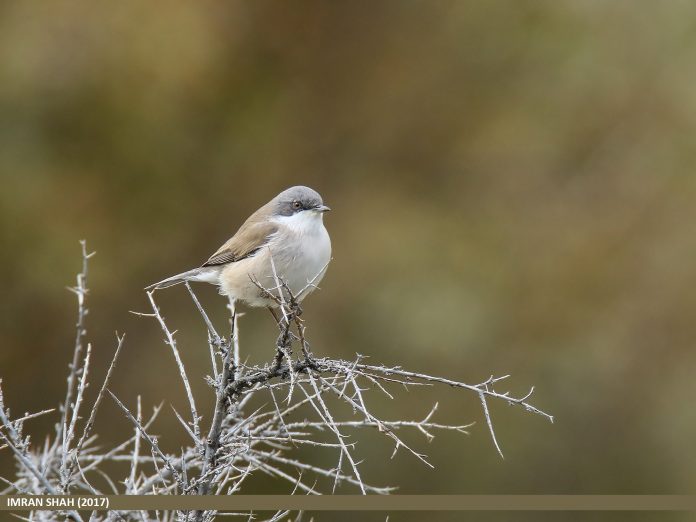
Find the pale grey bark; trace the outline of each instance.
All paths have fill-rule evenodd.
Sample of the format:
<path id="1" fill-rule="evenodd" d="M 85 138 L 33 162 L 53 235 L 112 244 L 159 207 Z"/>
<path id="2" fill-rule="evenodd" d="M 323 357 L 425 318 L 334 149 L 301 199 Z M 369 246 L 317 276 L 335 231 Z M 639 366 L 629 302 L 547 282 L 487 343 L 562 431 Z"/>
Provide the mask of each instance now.
<path id="1" fill-rule="evenodd" d="M 478 398 L 494 448 L 503 457 L 487 402 L 502 401 L 553 421 L 552 417 L 529 402 L 533 391 L 518 397 L 496 391 L 495 385 L 509 376 L 490 377 L 478 385 L 383 365 L 366 364 L 361 356 L 348 360 L 314 356 L 306 339 L 306 329 L 298 302 L 282 279 L 275 274 L 275 288 L 265 288 L 255 282 L 280 308 L 277 343 L 264 366 L 247 366 L 239 361 L 238 316 L 233 309 L 229 340 L 219 334 L 189 284 L 185 284 L 208 330 L 208 350 L 211 361 L 211 375 L 207 379 L 214 392 L 207 435 L 203 437 L 205 418 L 201 417 L 175 338 L 156 303 L 153 292 L 147 292 L 152 312 L 138 315 L 155 319 L 175 360 L 190 410 L 184 416 L 174 411 L 191 443 L 176 454 L 166 454 L 150 430 L 161 406 L 144 418 L 140 395 L 133 411 L 108 389 L 124 344 L 124 336 L 116 336 L 116 349 L 98 395 L 88 414 L 83 414 L 84 391 L 92 374 L 88 372 L 95 351 L 89 343 L 84 350 L 87 285 L 87 261 L 91 257 L 82 241 L 83 266 L 74 290 L 78 299 L 77 334 L 67 382 L 66 397 L 58 411 L 56 434 L 43 445 L 34 445 L 24 430 L 24 423 L 39 416 L 53 414 L 56 410 L 50 409 L 13 419 L 0 391 L 0 450 L 10 450 L 18 464 L 16 477 L 0 477 L 5 493 L 41 494 L 45 493 L 198 494 L 233 494 L 242 491 L 248 477 L 259 472 L 288 483 L 288 491 L 303 494 L 334 493 L 340 486 L 365 494 L 388 494 L 394 488 L 370 484 L 360 469 L 359 440 L 349 437 L 348 430 L 373 429 L 392 440 L 395 453 L 402 449 L 423 464 L 432 467 L 426 455 L 405 442 L 399 433 L 404 430 L 417 430 L 430 442 L 438 431 L 455 431 L 466 435 L 473 424 L 452 425 L 434 421 L 438 403 L 421 419 L 384 419 L 370 407 L 373 394 L 382 394 L 397 402 L 404 387 L 443 385 L 463 390 Z M 93 431 L 100 403 L 108 393 L 133 427 L 133 436 L 111 448 L 96 447 Z M 294 456 L 294 447 L 310 446 L 318 452 L 336 452 L 336 465 L 327 469 Z M 159 521 L 211 521 L 218 515 L 214 511 L 159 513 Z M 155 521 L 148 513 L 140 511 L 124 513 L 92 513 L 90 520 Z M 77 512 L 36 512 L 30 514 L 30 520 L 82 520 Z M 106 462 L 123 465 L 125 479 L 111 479 L 101 468 Z M 255 398 L 264 398 L 266 406 L 253 410 L 250 406 Z M 107 483 L 107 490 L 101 491 L 94 485 Z M 277 512 L 270 520 L 277 520 L 286 514 Z M 301 347 L 297 354 L 292 353 L 294 345 Z"/>

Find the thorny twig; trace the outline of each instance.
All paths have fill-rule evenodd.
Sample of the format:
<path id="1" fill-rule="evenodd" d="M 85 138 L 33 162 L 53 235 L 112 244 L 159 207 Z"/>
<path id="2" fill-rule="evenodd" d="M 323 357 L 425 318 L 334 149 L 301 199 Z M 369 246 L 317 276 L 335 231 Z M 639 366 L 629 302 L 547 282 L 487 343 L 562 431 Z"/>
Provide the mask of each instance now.
<path id="1" fill-rule="evenodd" d="M 77 332 L 64 400 L 54 438 L 37 448 L 24 433 L 24 423 L 54 410 L 28 413 L 13 420 L 0 392 L 0 450 L 8 448 L 19 465 L 16 478 L 0 478 L 7 492 L 30 494 L 79 492 L 97 493 L 103 482 L 108 490 L 130 494 L 235 494 L 250 475 L 260 472 L 287 482 L 294 491 L 310 494 L 335 491 L 340 485 L 357 488 L 361 493 L 388 494 L 393 488 L 367 484 L 358 469 L 359 440 L 350 438 L 346 430 L 371 429 L 392 439 L 395 453 L 400 447 L 428 465 L 427 457 L 406 444 L 400 431 L 417 430 L 430 442 L 438 431 L 455 431 L 466 435 L 473 424 L 454 425 L 433 421 L 438 403 L 420 420 L 385 420 L 371 408 L 371 390 L 398 401 L 398 388 L 443 385 L 473 393 L 478 398 L 492 442 L 502 458 L 502 453 L 489 410 L 488 401 L 504 402 L 554 421 L 552 417 L 529 402 L 534 388 L 522 397 L 496 391 L 495 386 L 509 376 L 490 377 L 477 385 L 391 366 L 366 364 L 362 355 L 350 360 L 314 356 L 308 343 L 300 303 L 308 289 L 314 289 L 316 277 L 295 296 L 273 265 L 273 287 L 268 289 L 252 278 L 262 296 L 270 298 L 280 312 L 276 345 L 267 365 L 248 366 L 240 362 L 238 339 L 238 314 L 231 302 L 231 338 L 221 337 L 189 284 L 185 285 L 207 329 L 214 401 L 206 437 L 202 437 L 203 423 L 173 333 L 166 324 L 151 291 L 147 295 L 153 313 L 137 314 L 156 319 L 174 356 L 190 409 L 190 420 L 186 420 L 173 410 L 192 442 L 173 454 L 163 450 L 151 429 L 160 407 L 145 421 L 139 395 L 134 413 L 108 389 L 125 337 L 117 335 L 117 349 L 85 423 L 80 412 L 83 405 L 90 361 L 96 353 L 90 344 L 84 357 L 87 261 L 91 257 L 82 241 L 83 265 L 74 290 L 78 299 Z M 95 447 L 94 422 L 106 391 L 133 426 L 133 435 L 110 449 Z M 155 518 L 143 511 L 104 514 L 93 512 L 89 521 L 117 520 L 207 522 L 219 515 L 214 511 L 156 513 Z M 323 467 L 293 456 L 294 447 L 308 446 L 318 451 L 337 451 L 337 464 L 332 467 Z M 105 462 L 124 467 L 125 480 L 113 481 L 101 467 Z M 49 512 L 33 512 L 28 519 L 40 521 L 54 520 Z M 63 517 L 82 520 L 77 512 L 64 512 Z M 277 392 L 288 392 L 284 401 L 276 398 Z M 294 357 L 292 347 L 296 341 L 301 348 Z M 325 488 L 322 481 L 331 481 L 333 485 Z M 271 520 L 286 515 L 279 511 Z M 76 436 L 83 421 L 81 436 Z"/>

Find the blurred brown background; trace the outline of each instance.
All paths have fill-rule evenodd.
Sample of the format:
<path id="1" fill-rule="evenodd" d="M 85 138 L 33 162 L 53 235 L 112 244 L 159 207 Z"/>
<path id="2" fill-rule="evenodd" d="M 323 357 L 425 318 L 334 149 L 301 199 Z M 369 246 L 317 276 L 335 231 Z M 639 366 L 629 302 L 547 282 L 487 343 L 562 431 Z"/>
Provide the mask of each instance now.
<path id="1" fill-rule="evenodd" d="M 0 372 L 7 401 L 17 412 L 52 407 L 62 397 L 73 338 L 75 299 L 63 288 L 75 282 L 81 237 L 98 253 L 91 263 L 89 335 L 95 350 L 95 375 L 101 376 L 114 347 L 114 330 L 128 335 L 113 387 L 130 405 L 139 392 L 149 407 L 161 401 L 182 404 L 183 394 L 171 355 L 155 323 L 127 312 L 148 311 L 143 286 L 200 263 L 224 241 L 250 212 L 288 185 L 307 184 L 319 190 L 335 211 L 326 217 L 336 257 L 319 292 L 304 306 L 311 339 L 316 352 L 347 357 L 359 352 L 379 361 L 478 383 L 493 374 L 513 374 L 507 385 L 515 393 L 536 385 L 535 404 L 557 416 L 554 426 L 514 408 L 492 407 L 506 461 L 491 446 L 476 397 L 445 389 L 413 391 L 388 405 L 386 417 L 421 418 L 438 399 L 440 419 L 462 423 L 478 421 L 470 437 L 441 434 L 429 445 L 415 433 L 408 439 L 428 453 L 438 470 L 429 470 L 403 453 L 391 462 L 388 445 L 378 437 L 360 437 L 363 475 L 374 483 L 398 485 L 402 493 L 689 493 L 696 489 L 695 339 L 696 285 L 696 147 L 696 4 L 691 2 L 459 1 L 247 2 L 4 2 L 0 8 L 0 267 L 3 277 L 0 317 Z M 184 289 L 176 288 L 157 294 L 165 317 L 175 327 L 190 375 L 201 377 L 209 366 L 203 327 Z M 242 348 L 252 361 L 266 360 L 273 349 L 274 330 L 269 314 L 256 310 L 242 319 Z M 96 428 L 107 441 L 131 430 L 111 403 L 100 413 Z M 220 326 L 225 322 L 224 301 L 204 284 L 198 292 Z M 176 449 L 183 437 L 168 406 L 157 428 Z M 201 409 L 212 393 L 195 378 Z M 38 440 L 51 423 L 34 422 Z M 0 452 L 1 470 L 11 465 L 7 452 Z M 581 515 L 555 514 L 552 519 L 581 519 Z"/>

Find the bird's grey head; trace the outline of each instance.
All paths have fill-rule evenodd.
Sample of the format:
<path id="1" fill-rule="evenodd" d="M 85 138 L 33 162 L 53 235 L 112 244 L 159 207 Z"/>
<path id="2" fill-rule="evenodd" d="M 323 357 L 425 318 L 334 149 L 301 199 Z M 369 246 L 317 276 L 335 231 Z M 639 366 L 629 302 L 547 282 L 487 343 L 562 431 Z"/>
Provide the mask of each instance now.
<path id="1" fill-rule="evenodd" d="M 314 190 L 308 187 L 302 186 L 294 186 L 280 193 L 274 200 L 275 204 L 274 213 L 279 216 L 291 216 L 300 212 L 311 211 L 322 213 L 331 209 L 324 204 L 321 196 Z"/>

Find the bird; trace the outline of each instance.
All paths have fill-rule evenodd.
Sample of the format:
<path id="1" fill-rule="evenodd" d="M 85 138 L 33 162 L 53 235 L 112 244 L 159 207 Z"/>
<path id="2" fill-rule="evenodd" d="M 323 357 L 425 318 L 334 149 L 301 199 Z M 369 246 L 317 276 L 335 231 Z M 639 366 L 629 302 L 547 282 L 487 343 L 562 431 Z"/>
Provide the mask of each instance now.
<path id="1" fill-rule="evenodd" d="M 331 241 L 323 221 L 324 214 L 330 210 L 318 192 L 306 186 L 294 186 L 283 191 L 253 213 L 241 226 L 236 233 L 199 267 L 170 277 L 146 287 L 149 292 L 186 282 L 204 282 L 217 285 L 221 294 L 228 296 L 233 311 L 237 301 L 249 307 L 267 307 L 278 320 L 275 310 L 280 306 L 278 300 L 290 298 L 281 288 L 284 283 L 299 303 L 315 290 L 323 278 L 331 260 Z M 262 289 L 270 290 L 275 299 Z"/>

